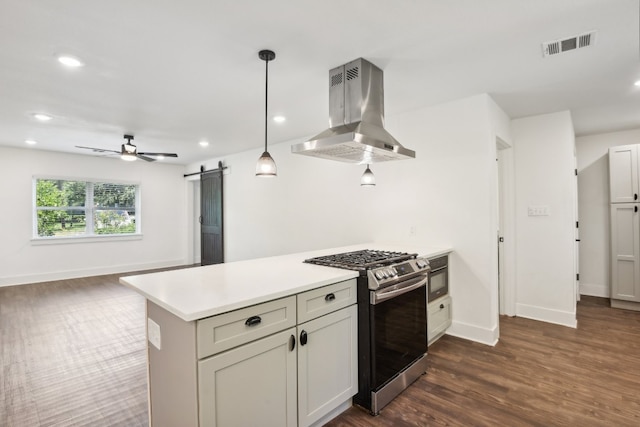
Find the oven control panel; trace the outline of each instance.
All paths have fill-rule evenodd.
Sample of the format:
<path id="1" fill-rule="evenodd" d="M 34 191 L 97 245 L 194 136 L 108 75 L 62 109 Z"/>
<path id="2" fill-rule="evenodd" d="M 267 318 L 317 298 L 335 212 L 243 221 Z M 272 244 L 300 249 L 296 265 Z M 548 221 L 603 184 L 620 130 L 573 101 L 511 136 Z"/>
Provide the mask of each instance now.
<path id="1" fill-rule="evenodd" d="M 393 284 L 399 281 L 407 279 L 420 274 L 426 274 L 429 270 L 430 265 L 428 260 L 424 258 L 417 258 L 403 262 L 373 269 L 368 271 L 369 285 L 369 289 L 376 289 Z"/>

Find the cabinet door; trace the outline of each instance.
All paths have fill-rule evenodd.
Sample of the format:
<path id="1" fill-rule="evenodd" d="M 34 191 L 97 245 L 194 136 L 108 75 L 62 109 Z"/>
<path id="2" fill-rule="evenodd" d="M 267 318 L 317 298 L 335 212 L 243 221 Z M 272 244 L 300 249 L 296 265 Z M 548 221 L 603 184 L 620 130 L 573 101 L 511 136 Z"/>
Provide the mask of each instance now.
<path id="1" fill-rule="evenodd" d="M 638 201 L 638 170 L 637 145 L 628 145 L 624 146 L 613 147 L 609 149 L 610 194 L 610 199 L 611 203 L 630 203 Z"/>
<path id="2" fill-rule="evenodd" d="M 292 338 L 296 333 L 295 327 L 290 329 L 244 345 L 198 362 L 200 427 L 257 426 L 270 426 L 275 427 L 296 426 L 296 350 L 290 346 Z"/>
<path id="3" fill-rule="evenodd" d="M 632 301 L 640 301 L 640 219 L 639 204 L 611 204 L 611 243 L 612 257 L 611 298 Z"/>
<path id="4" fill-rule="evenodd" d="M 298 326 L 298 405 L 299 427 L 310 425 L 329 413 L 358 392 L 357 368 L 357 305 L 353 305 L 340 310 L 302 324 Z"/>
<path id="5" fill-rule="evenodd" d="M 439 298 L 428 304 L 427 310 L 428 312 L 428 344 L 431 344 L 445 332 L 452 322 L 451 302 L 451 298 L 449 295 Z"/>

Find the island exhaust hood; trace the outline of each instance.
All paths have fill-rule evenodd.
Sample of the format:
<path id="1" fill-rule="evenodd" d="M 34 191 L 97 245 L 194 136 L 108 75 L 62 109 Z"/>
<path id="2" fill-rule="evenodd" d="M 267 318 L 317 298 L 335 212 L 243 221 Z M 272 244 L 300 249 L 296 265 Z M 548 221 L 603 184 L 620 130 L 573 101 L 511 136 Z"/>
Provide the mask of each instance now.
<path id="1" fill-rule="evenodd" d="M 415 152 L 404 147 L 384 129 L 384 110 L 383 73 L 381 69 L 366 60 L 359 58 L 329 71 L 329 128 L 307 141 L 292 145 L 291 149 L 293 153 L 352 163 L 365 164 L 377 162 L 415 158 Z"/>

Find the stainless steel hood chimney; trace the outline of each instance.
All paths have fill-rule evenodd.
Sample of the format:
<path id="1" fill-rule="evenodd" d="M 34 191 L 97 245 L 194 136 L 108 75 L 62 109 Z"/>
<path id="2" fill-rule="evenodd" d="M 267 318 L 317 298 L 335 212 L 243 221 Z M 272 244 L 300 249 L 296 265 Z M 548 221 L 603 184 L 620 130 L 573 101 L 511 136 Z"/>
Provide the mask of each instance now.
<path id="1" fill-rule="evenodd" d="M 329 128 L 307 141 L 292 145 L 291 149 L 293 153 L 352 163 L 365 164 L 377 162 L 415 158 L 415 152 L 404 147 L 384 129 L 384 109 L 383 76 L 382 70 L 366 60 L 360 58 L 330 70 L 329 75 Z"/>

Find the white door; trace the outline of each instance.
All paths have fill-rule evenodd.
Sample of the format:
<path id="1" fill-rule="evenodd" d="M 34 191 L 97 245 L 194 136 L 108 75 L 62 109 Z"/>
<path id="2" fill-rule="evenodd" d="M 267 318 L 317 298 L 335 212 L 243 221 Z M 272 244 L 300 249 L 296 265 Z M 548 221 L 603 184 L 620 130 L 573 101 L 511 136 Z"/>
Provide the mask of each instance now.
<path id="1" fill-rule="evenodd" d="M 198 362 L 200 427 L 256 426 L 267 427 L 296 427 L 296 350 L 290 346 L 296 333 L 295 327 L 290 329 L 249 343 Z"/>
<path id="2" fill-rule="evenodd" d="M 638 204 L 628 203 L 630 204 L 611 204 L 611 251 L 612 259 L 611 270 L 612 274 L 611 281 L 611 298 L 615 299 L 640 302 L 640 214 L 638 210 Z"/>
<path id="3" fill-rule="evenodd" d="M 299 325 L 298 330 L 298 413 L 300 427 L 309 426 L 323 417 L 356 394 L 358 390 L 357 351 L 357 304 L 348 307 Z"/>
<path id="4" fill-rule="evenodd" d="M 574 234 L 575 238 L 574 263 L 575 275 L 575 287 L 576 301 L 580 301 L 580 293 L 579 270 L 579 251 L 580 245 L 579 222 L 578 184 L 578 180 L 577 157 L 574 156 L 574 174 L 575 178 L 574 183 L 574 206 L 575 228 Z"/>
<path id="5" fill-rule="evenodd" d="M 638 158 L 637 145 L 628 145 L 609 148 L 610 195 L 610 203 L 629 203 L 638 202 Z"/>

